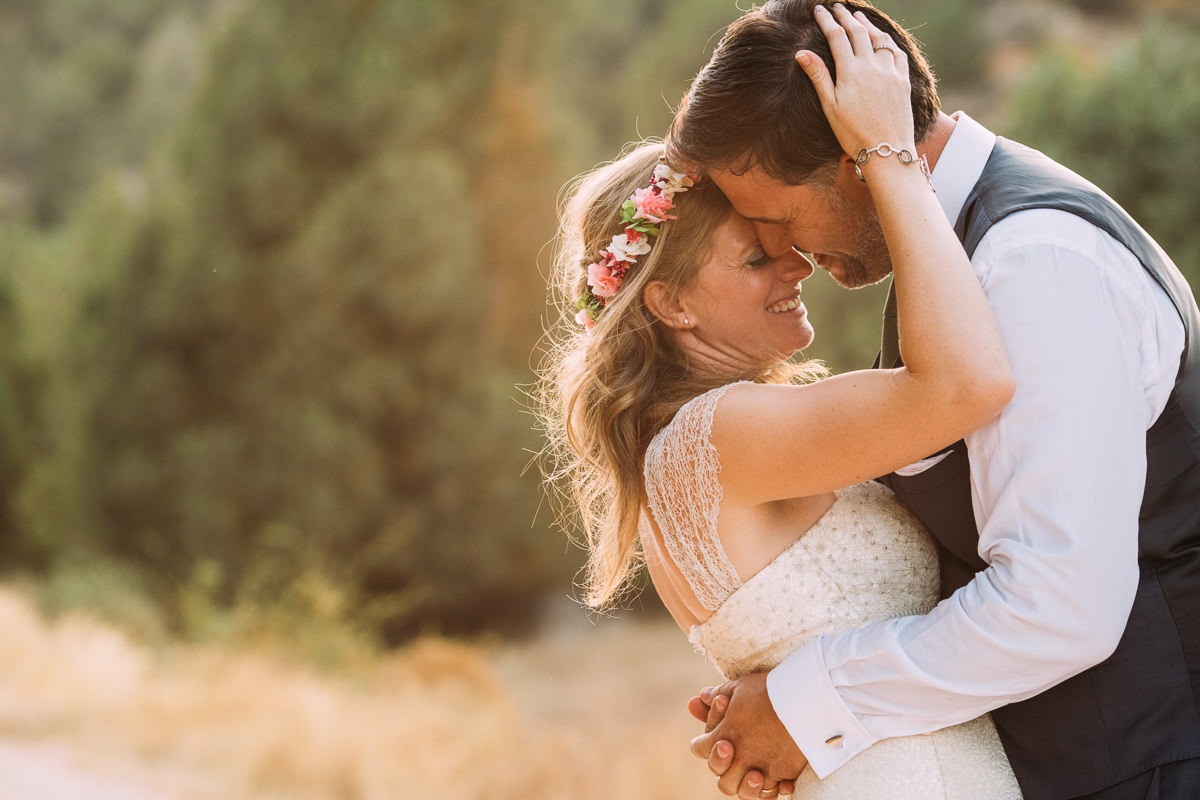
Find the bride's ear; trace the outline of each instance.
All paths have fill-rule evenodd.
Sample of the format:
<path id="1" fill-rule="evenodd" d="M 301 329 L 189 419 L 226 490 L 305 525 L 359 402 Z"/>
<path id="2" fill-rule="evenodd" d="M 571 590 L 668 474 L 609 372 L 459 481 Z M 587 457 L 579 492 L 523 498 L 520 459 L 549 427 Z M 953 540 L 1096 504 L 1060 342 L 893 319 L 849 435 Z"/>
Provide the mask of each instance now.
<path id="1" fill-rule="evenodd" d="M 647 308 L 652 314 L 669 327 L 677 329 L 691 328 L 691 322 L 677 295 L 665 282 L 656 280 L 648 282 L 643 291 L 643 298 Z"/>

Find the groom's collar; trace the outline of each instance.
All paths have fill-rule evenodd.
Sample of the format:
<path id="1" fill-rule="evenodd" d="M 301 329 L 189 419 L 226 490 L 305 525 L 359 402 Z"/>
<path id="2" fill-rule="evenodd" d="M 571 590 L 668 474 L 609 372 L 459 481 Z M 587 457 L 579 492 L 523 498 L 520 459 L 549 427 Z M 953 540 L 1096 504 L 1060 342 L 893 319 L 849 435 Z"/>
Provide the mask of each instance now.
<path id="1" fill-rule="evenodd" d="M 932 182 L 943 210 L 952 225 L 956 223 L 958 216 L 969 194 L 980 177 L 996 141 L 996 135 L 989 131 L 962 111 L 957 111 L 951 116 L 956 120 L 956 124 L 939 157 L 932 173 Z"/>

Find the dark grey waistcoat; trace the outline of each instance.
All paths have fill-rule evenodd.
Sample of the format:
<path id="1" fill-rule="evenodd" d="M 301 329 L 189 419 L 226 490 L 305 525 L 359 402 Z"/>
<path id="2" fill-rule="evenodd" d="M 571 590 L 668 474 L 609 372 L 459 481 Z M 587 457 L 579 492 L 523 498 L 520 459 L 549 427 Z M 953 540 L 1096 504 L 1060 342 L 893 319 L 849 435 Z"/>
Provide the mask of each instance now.
<path id="1" fill-rule="evenodd" d="M 1058 209 L 1080 216 L 1124 244 L 1168 294 L 1185 324 L 1186 344 L 1177 380 L 1163 413 L 1146 435 L 1148 470 L 1140 516 L 1139 543 L 1140 587 L 1123 637 L 1112 657 L 1034 698 L 997 709 L 992 715 L 1027 800 L 1058 800 L 1095 792 L 1162 764 L 1200 756 L 1200 313 L 1187 282 L 1149 237 L 1116 203 L 1083 179 L 1035 151 L 1000 138 L 955 227 L 970 256 L 992 224 L 1019 210 Z M 946 597 L 986 566 L 977 553 L 978 536 L 971 507 L 967 450 L 962 441 L 950 447 L 951 455 L 930 470 L 908 478 L 893 474 L 882 478 L 933 532 L 942 550 L 942 594 Z"/>

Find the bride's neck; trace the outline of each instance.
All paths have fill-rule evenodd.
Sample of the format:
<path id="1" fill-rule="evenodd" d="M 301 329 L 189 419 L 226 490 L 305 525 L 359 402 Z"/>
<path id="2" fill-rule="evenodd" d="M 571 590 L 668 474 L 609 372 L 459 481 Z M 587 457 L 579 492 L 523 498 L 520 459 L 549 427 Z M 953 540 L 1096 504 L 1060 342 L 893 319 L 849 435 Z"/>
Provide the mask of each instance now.
<path id="1" fill-rule="evenodd" d="M 727 347 L 716 347 L 693 334 L 689 333 L 682 343 L 687 356 L 690 369 L 695 373 L 707 376 L 716 376 L 732 381 L 741 379 L 748 375 L 767 371 L 777 361 L 786 360 L 780 357 L 767 358 L 761 354 L 754 354 Z"/>

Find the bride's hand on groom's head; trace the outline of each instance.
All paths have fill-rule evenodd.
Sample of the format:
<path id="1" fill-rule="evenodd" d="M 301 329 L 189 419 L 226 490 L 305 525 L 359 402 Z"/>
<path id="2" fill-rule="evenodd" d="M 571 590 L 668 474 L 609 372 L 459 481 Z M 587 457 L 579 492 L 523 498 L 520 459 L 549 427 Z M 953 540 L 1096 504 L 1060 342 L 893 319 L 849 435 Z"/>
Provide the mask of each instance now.
<path id="1" fill-rule="evenodd" d="M 886 33 L 874 26 L 862 12 L 852 14 L 838 3 L 831 11 L 823 6 L 817 6 L 814 12 L 817 23 L 828 41 L 837 74 L 836 84 L 823 60 L 811 51 L 799 51 L 794 57 L 813 84 L 834 134 L 845 152 L 851 156 L 886 141 L 901 148 L 915 145 L 907 56 Z"/>

